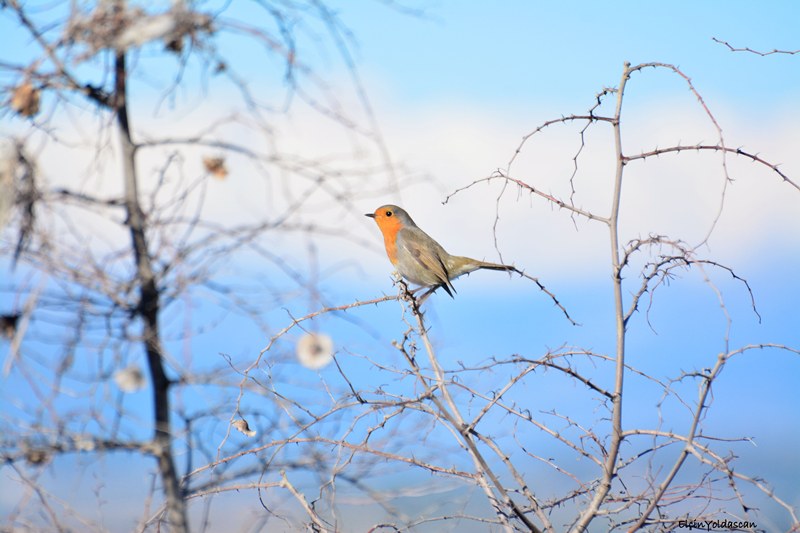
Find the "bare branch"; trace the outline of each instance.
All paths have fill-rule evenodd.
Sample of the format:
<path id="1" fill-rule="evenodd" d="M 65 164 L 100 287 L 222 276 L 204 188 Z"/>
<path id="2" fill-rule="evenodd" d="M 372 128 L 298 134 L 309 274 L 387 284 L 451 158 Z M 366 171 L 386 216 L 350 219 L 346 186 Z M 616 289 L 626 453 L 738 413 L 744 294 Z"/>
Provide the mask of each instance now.
<path id="1" fill-rule="evenodd" d="M 759 51 L 748 48 L 750 47 L 741 48 L 737 48 L 733 46 L 726 41 L 715 38 L 717 37 L 712 37 L 712 40 L 727 47 L 730 51 L 735 52 L 747 52 L 755 54 L 761 56 L 767 56 L 775 54 L 781 54 L 792 55 L 799 54 L 800 50 L 784 50 L 774 49 L 770 51 L 766 52 Z"/>
<path id="2" fill-rule="evenodd" d="M 779 165 L 771 163 L 763 159 L 757 154 L 753 154 L 745 151 L 740 148 L 731 148 L 719 145 L 705 145 L 700 144 L 683 146 L 679 145 L 665 148 L 659 148 L 633 156 L 628 156 L 624 159 L 627 161 L 643 160 L 649 158 L 656 157 L 662 154 L 673 153 L 678 154 L 683 151 L 691 150 L 702 151 L 713 151 L 729 153 L 744 157 L 749 159 L 768 168 L 780 176 L 782 180 L 798 190 L 800 190 L 800 186 L 788 177 L 784 172 L 780 170 Z"/>

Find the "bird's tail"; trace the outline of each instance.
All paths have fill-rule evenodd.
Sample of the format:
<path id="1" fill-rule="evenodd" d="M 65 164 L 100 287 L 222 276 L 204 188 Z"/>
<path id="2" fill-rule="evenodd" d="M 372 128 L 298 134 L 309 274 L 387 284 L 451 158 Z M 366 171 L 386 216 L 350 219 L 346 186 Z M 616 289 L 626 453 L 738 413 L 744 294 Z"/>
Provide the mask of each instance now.
<path id="1" fill-rule="evenodd" d="M 450 275 L 450 280 L 462 275 L 467 274 L 479 269 L 486 269 L 521 273 L 517 268 L 513 266 L 476 260 L 468 257 L 451 256 L 447 270 Z"/>
<path id="2" fill-rule="evenodd" d="M 482 261 L 478 263 L 481 265 L 477 268 L 496 270 L 518 272 L 517 268 L 511 265 L 507 265 L 495 263 L 485 262 Z"/>

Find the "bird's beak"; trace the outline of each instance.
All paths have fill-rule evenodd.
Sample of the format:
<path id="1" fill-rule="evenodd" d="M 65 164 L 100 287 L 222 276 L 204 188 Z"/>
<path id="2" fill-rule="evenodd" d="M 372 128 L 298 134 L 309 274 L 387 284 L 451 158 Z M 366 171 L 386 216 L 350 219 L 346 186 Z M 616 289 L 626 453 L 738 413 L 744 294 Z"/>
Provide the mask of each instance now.
<path id="1" fill-rule="evenodd" d="M 371 218 L 375 218 L 375 215 L 372 213 L 368 213 L 364 215 Z"/>

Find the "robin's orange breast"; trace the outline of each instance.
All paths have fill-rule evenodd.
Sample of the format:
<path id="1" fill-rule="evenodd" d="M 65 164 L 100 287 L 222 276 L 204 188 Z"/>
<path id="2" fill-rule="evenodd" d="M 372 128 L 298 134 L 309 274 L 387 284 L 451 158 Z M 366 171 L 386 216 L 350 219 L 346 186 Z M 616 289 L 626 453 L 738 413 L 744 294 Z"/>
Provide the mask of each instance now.
<path id="1" fill-rule="evenodd" d="M 376 218 L 376 220 L 384 238 L 384 242 L 387 255 L 393 265 L 397 265 L 397 235 L 403 226 L 397 217 L 382 217 L 380 218 Z"/>

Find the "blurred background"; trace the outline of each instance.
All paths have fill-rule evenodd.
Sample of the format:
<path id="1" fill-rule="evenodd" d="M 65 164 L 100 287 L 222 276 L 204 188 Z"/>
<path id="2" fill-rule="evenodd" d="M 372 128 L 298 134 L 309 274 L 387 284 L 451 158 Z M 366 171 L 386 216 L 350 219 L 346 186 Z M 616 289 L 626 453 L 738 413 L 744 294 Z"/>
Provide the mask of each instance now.
<path id="1" fill-rule="evenodd" d="M 476 426 L 508 455 L 559 530 L 569 528 L 594 493 L 609 434 L 609 401 L 573 377 L 540 362 L 557 360 L 603 388 L 612 388 L 616 339 L 609 228 L 496 177 L 498 171 L 584 211 L 607 218 L 613 201 L 616 155 L 610 123 L 561 120 L 525 138 L 549 121 L 571 116 L 613 116 L 625 62 L 667 64 L 637 71 L 628 79 L 621 116 L 622 153 L 629 156 L 682 145 L 685 149 L 627 163 L 618 225 L 620 245 L 661 235 L 701 263 L 654 278 L 628 322 L 625 426 L 686 434 L 692 423 L 703 378 L 723 354 L 733 354 L 711 386 L 699 432 L 727 466 L 747 477 L 731 492 L 725 473 L 690 457 L 666 496 L 664 523 L 678 516 L 749 517 L 767 531 L 797 528 L 798 416 L 800 245 L 799 68 L 796 2 L 701 4 L 473 2 L 308 2 L 5 2 L 0 12 L 0 98 L 0 273 L 3 465 L 0 469 L 0 512 L 10 531 L 72 529 L 121 531 L 156 529 L 164 518 L 164 471 L 153 459 L 154 410 L 168 390 L 168 439 L 192 530 L 291 531 L 312 522 L 307 505 L 333 529 L 360 531 L 386 524 L 422 531 L 501 528 L 485 494 L 468 474 L 476 468 L 456 437 L 423 397 L 424 388 L 397 343 L 428 367 L 412 314 L 398 300 L 379 230 L 364 214 L 387 202 L 400 205 L 450 253 L 514 264 L 550 289 L 580 326 L 574 325 L 531 280 L 483 270 L 455 281 L 456 298 L 437 292 L 424 304 L 428 335 L 464 415 L 471 420 L 511 381 L 513 385 Z M 671 468 L 681 448 L 644 435 L 625 442 L 622 459 L 632 461 L 613 494 L 645 492 Z M 158 312 L 158 357 L 169 382 L 155 384 L 148 354 L 147 299 L 130 217 L 140 209 Z M 661 244 L 632 255 L 622 282 L 626 307 L 640 291 L 643 272 L 678 248 Z M 635 505 L 594 523 L 598 530 L 628 527 L 643 507 Z M 502 460 L 487 448 L 505 483 L 515 483 Z M 696 145 L 741 148 L 745 155 L 690 148 Z M 132 211 L 129 178 L 136 178 L 138 207 Z M 246 420 L 252 435 L 236 429 L 235 420 Z"/>

